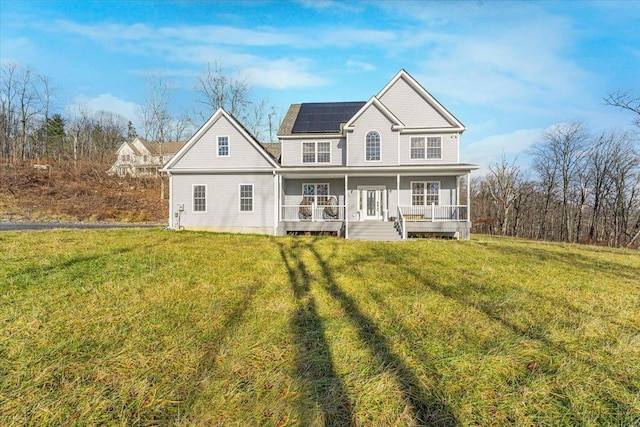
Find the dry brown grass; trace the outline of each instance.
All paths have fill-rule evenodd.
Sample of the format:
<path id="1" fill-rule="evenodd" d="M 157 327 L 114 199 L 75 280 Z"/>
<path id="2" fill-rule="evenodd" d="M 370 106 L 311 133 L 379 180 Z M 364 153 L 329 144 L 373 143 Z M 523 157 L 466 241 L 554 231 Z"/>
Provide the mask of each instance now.
<path id="1" fill-rule="evenodd" d="M 35 169 L 32 164 L 0 165 L 0 219 L 43 221 L 74 221 L 95 222 L 99 221 L 136 222 L 158 222 L 165 221 L 168 213 L 168 188 L 164 200 L 160 200 L 161 190 L 161 183 L 159 179 L 125 179 L 108 176 L 105 171 L 111 166 L 105 162 L 96 162 L 82 161 L 77 163 L 71 162 L 51 162 L 47 170 Z"/>

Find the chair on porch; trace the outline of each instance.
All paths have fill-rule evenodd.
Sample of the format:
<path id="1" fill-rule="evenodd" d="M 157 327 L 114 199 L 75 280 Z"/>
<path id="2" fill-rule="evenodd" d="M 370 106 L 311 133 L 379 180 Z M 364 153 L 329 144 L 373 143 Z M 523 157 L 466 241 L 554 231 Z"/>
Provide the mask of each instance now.
<path id="1" fill-rule="evenodd" d="M 330 196 L 327 200 L 326 204 L 323 210 L 323 214 L 325 219 L 335 219 L 339 216 L 338 199 L 334 196 Z"/>
<path id="2" fill-rule="evenodd" d="M 298 213 L 299 219 L 303 220 L 307 220 L 312 218 L 312 203 L 313 203 L 311 199 L 307 197 L 303 197 L 302 201 L 300 203 Z"/>

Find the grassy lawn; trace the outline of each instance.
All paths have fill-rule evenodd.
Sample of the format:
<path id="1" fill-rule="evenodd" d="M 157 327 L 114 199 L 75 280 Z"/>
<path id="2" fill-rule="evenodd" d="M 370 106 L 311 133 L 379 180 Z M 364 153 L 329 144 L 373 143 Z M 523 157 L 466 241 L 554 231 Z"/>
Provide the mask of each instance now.
<path id="1" fill-rule="evenodd" d="M 640 425 L 640 254 L 636 251 L 480 237 L 468 242 L 426 240 L 401 243 L 352 242 L 333 238 L 281 238 L 151 230 L 7 232 L 0 234 L 0 425 L 132 424 L 137 425 L 445 425 Z"/>

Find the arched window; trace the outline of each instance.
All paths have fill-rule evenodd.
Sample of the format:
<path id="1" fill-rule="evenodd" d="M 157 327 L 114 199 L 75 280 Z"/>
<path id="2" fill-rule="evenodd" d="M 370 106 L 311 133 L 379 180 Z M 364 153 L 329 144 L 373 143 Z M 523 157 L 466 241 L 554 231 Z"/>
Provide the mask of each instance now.
<path id="1" fill-rule="evenodd" d="M 366 134 L 365 143 L 365 161 L 380 161 L 381 145 L 381 141 L 380 134 L 376 131 L 370 131 Z"/>

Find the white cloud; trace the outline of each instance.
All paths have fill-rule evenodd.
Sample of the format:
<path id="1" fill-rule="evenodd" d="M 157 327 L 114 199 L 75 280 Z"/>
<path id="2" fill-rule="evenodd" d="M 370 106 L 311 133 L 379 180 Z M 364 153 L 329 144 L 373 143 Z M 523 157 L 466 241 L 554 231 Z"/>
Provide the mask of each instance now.
<path id="1" fill-rule="evenodd" d="M 356 71 L 374 71 L 376 67 L 372 64 L 365 62 L 361 61 L 347 60 L 346 65 L 349 70 Z"/>
<path id="2" fill-rule="evenodd" d="M 75 96 L 73 105 L 68 106 L 68 108 L 82 108 L 87 109 L 92 112 L 105 111 L 115 113 L 120 115 L 131 121 L 135 121 L 139 108 L 138 104 L 128 101 L 123 100 L 109 93 L 105 93 L 94 97 L 88 97 L 84 95 Z"/>
<path id="3" fill-rule="evenodd" d="M 328 82 L 324 78 L 316 76 L 306 71 L 308 67 L 306 60 L 297 60 L 283 59 L 274 61 L 265 61 L 257 67 L 247 67 L 242 69 L 241 72 L 249 77 L 251 81 L 254 85 L 277 89 L 314 87 L 326 85 Z"/>
<path id="4" fill-rule="evenodd" d="M 487 170 L 489 165 L 499 160 L 503 154 L 510 160 L 520 155 L 536 143 L 540 141 L 545 129 L 539 128 L 533 128 L 531 129 L 521 129 L 509 133 L 492 135 L 475 142 L 464 145 L 461 149 L 461 161 L 465 163 L 478 164 L 481 168 L 477 173 L 484 174 Z"/>

